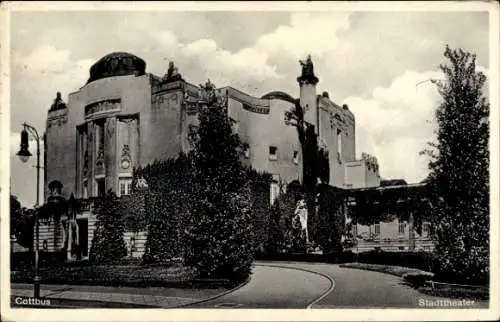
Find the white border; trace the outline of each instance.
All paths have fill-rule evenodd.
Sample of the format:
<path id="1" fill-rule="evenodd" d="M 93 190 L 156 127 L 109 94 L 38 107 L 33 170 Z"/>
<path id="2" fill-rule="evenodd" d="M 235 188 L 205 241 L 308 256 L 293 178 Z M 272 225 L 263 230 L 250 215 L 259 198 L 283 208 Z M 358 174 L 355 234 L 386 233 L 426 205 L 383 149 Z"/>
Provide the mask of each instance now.
<path id="1" fill-rule="evenodd" d="M 83 321 L 172 321 L 176 320 L 209 321 L 253 321 L 257 320 L 278 321 L 343 321 L 352 320 L 395 321 L 404 320 L 408 321 L 471 320 L 499 320 L 499 281 L 496 277 L 500 276 L 499 267 L 499 219 L 498 198 L 499 194 L 498 173 L 499 157 L 498 153 L 499 141 L 499 69 L 499 11 L 497 2 L 419 2 L 324 2 L 320 3 L 300 2 L 173 2 L 169 3 L 147 2 L 54 2 L 15 2 L 3 3 L 0 17 L 1 27 L 1 109 L 0 137 L 4 143 L 0 145 L 1 166 L 0 171 L 1 197 L 0 207 L 2 215 L 1 226 L 1 235 L 6 241 L 8 237 L 8 216 L 2 214 L 8 214 L 10 166 L 9 154 L 10 144 L 10 93 L 10 59 L 9 55 L 10 33 L 10 11 L 58 11 L 65 10 L 78 11 L 111 10 L 134 11 L 187 11 L 230 11 L 234 10 L 259 11 L 267 10 L 280 11 L 297 11 L 304 10 L 313 11 L 336 10 L 375 11 L 489 11 L 490 25 L 490 60 L 489 65 L 492 72 L 489 78 L 491 111 L 490 159 L 491 209 L 490 221 L 491 261 L 491 292 L 490 309 L 451 310 L 445 309 L 369 309 L 335 310 L 331 309 L 283 310 L 210 309 L 206 310 L 172 309 L 168 310 L 154 309 L 79 309 L 75 310 L 53 309 L 10 309 L 9 256 L 9 242 L 1 243 L 1 312 L 3 320 L 28 321 L 66 321 L 70 320 Z"/>

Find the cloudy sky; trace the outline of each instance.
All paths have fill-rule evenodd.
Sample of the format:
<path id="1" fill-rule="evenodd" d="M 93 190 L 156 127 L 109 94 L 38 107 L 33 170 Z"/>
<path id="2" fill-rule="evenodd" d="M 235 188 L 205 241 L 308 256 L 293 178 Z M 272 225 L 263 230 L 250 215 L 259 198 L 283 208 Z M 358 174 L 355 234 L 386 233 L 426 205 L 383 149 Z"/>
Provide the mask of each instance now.
<path id="1" fill-rule="evenodd" d="M 12 12 L 11 22 L 11 190 L 24 205 L 33 206 L 35 198 L 33 160 L 26 165 L 14 158 L 19 146 L 20 123 L 27 121 L 43 132 L 48 109 L 58 90 L 66 101 L 68 94 L 84 85 L 88 77 L 88 70 L 92 63 L 110 52 L 128 51 L 146 60 L 148 72 L 163 76 L 171 59 L 175 62 L 184 78 L 195 84 L 202 83 L 209 77 L 217 86 L 229 85 L 257 96 L 279 89 L 298 97 L 299 89 L 295 79 L 300 71 L 298 60 L 311 53 L 319 79 L 318 92 L 328 91 L 332 99 L 339 104 L 347 103 L 356 115 L 357 153 L 368 152 L 378 157 L 382 178 L 403 178 L 410 182 L 421 181 L 427 175 L 427 159 L 417 154 L 433 136 L 433 111 L 440 100 L 432 83 L 425 80 L 440 77 L 438 66 L 442 63 L 445 44 L 477 54 L 478 65 L 487 72 L 488 66 L 488 12 L 408 12 L 333 11 L 309 12 L 305 11 L 255 12 L 246 11 L 176 12 L 162 11 L 140 12 L 126 11 L 86 12 L 78 11 L 56 12 Z"/>

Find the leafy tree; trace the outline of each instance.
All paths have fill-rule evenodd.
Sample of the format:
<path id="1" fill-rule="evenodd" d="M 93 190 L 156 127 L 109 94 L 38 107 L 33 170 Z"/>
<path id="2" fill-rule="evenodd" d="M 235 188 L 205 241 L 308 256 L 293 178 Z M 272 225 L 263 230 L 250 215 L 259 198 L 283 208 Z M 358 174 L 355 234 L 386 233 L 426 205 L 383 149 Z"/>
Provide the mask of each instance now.
<path id="1" fill-rule="evenodd" d="M 429 180 L 433 196 L 432 201 L 433 207 L 431 211 L 434 219 L 435 237 L 437 242 L 436 251 L 442 271 L 465 282 L 484 282 L 488 281 L 489 267 L 489 154 L 488 146 L 489 124 L 487 118 L 489 114 L 489 105 L 483 94 L 483 87 L 487 77 L 476 69 L 476 56 L 461 49 L 455 50 L 447 46 L 444 53 L 448 62 L 440 66 L 446 80 L 434 81 L 437 85 L 442 101 L 435 113 L 438 125 L 437 142 L 429 143 L 430 147 L 425 151 L 431 158 L 429 165 L 431 172 Z"/>
<path id="2" fill-rule="evenodd" d="M 199 112 L 199 126 L 189 134 L 193 145 L 192 155 L 193 173 L 191 188 L 191 207 L 186 228 L 186 247 L 185 260 L 186 264 L 197 268 L 201 275 L 208 276 L 220 276 L 235 279 L 244 278 L 250 273 L 254 250 L 253 239 L 252 215 L 249 188 L 247 184 L 247 172 L 240 160 L 240 155 L 238 151 L 241 145 L 238 135 L 232 132 L 232 125 L 227 115 L 226 105 L 216 91 L 214 86 L 209 82 L 203 89 L 203 97 L 204 101 Z"/>
<path id="3" fill-rule="evenodd" d="M 29 210 L 21 207 L 21 204 L 14 195 L 10 195 L 10 233 L 15 236 L 17 243 L 22 246 L 31 250 L 33 247 L 34 225 L 34 217 L 33 210 Z"/>
<path id="4" fill-rule="evenodd" d="M 115 193 L 110 190 L 105 196 L 96 202 L 97 226 L 93 238 L 89 258 L 92 263 L 101 264 L 111 263 L 124 257 L 127 253 L 125 242 L 123 236 L 124 230 L 123 223 L 121 219 L 121 214 L 119 201 Z"/>

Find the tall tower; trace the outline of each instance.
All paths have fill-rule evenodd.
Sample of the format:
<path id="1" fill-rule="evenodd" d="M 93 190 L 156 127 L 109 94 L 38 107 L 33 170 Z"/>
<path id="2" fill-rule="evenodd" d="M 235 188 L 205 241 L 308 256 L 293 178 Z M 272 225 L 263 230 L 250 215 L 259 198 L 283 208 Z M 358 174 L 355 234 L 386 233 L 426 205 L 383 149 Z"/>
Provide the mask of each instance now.
<path id="1" fill-rule="evenodd" d="M 318 112 L 318 107 L 316 93 L 316 85 L 320 80 L 315 76 L 314 72 L 314 68 L 310 54 L 305 61 L 299 61 L 302 67 L 302 74 L 297 78 L 300 88 L 300 102 L 301 106 L 304 111 L 304 120 L 309 123 L 313 125 L 317 134 L 318 132 L 319 119 Z"/>

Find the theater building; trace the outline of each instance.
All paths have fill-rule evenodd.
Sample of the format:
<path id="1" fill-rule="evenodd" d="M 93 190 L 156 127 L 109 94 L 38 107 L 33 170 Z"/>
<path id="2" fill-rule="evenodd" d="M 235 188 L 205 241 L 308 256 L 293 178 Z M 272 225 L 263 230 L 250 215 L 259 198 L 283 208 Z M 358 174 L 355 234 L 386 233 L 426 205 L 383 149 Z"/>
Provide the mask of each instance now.
<path id="1" fill-rule="evenodd" d="M 200 93 L 200 87 L 185 80 L 171 62 L 164 76 L 158 76 L 147 72 L 145 61 L 133 54 L 118 52 L 107 55 L 99 60 L 90 68 L 88 81 L 77 91 L 69 93 L 65 103 L 59 93 L 48 111 L 45 133 L 44 183 L 45 203 L 58 196 L 67 199 L 72 195 L 82 201 L 101 196 L 110 188 L 119 196 L 131 194 L 133 169 L 146 165 L 154 161 L 177 157 L 180 152 L 187 152 L 190 148 L 188 137 L 189 126 L 197 124 L 197 103 Z M 216 89 L 227 101 L 228 116 L 234 121 L 234 128 L 244 145 L 242 160 L 253 168 L 273 175 L 269 203 L 273 202 L 279 192 L 279 184 L 302 179 L 302 156 L 296 128 L 284 122 L 284 113 L 294 108 L 293 97 L 286 93 L 271 90 L 260 97 L 255 97 L 232 87 L 228 86 Z M 380 186 L 379 166 L 375 157 L 365 154 L 356 159 L 355 146 L 356 139 L 355 117 L 347 105 L 333 102 L 326 91 L 317 91 L 318 79 L 314 81 L 301 81 L 297 84 L 300 103 L 305 109 L 305 120 L 315 126 L 321 146 L 328 152 L 331 185 L 345 190 Z M 88 256 L 96 221 L 91 202 L 76 213 L 78 243 L 81 247 L 83 257 Z M 40 248 L 47 251 L 54 251 L 62 248 L 68 236 L 63 217 L 61 234 L 57 234 L 53 223 L 42 224 L 40 228 Z M 144 250 L 145 232 L 134 233 L 128 231 L 124 236 L 127 243 L 133 239 L 133 245 L 129 245 L 130 256 L 141 256 Z"/>

